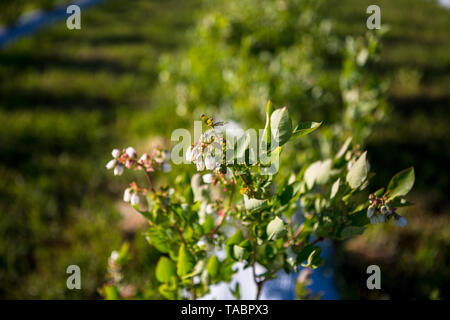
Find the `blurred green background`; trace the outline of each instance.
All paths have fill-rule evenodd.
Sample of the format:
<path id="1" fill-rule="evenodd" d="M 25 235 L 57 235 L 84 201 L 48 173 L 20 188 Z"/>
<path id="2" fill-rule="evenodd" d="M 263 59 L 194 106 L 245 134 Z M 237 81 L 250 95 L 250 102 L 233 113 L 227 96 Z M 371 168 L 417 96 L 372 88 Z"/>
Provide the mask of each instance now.
<path id="1" fill-rule="evenodd" d="M 63 20 L 0 50 L 0 203 L 0 298 L 100 298 L 97 289 L 104 283 L 108 256 L 126 240 L 132 243 L 132 260 L 125 273 L 130 281 L 151 288 L 154 282 L 153 267 L 159 256 L 146 244 L 141 231 L 142 223 L 136 215 L 121 204 L 121 193 L 128 177 L 114 178 L 104 167 L 112 148 L 133 145 L 142 150 L 156 143 L 164 143 L 173 128 L 187 125 L 183 118 L 175 115 L 165 95 L 177 95 L 174 91 L 165 92 L 159 84 L 168 62 L 160 57 L 186 55 L 186 50 L 197 40 L 185 33 L 202 19 L 204 10 L 208 9 L 201 0 L 139 0 L 133 1 L 111 0 L 82 12 L 82 30 L 68 31 Z M 335 246 L 336 280 L 343 298 L 448 298 L 450 290 L 450 218 L 448 194 L 449 186 L 447 165 L 450 159 L 449 129 L 450 111 L 450 11 L 430 0 L 397 1 L 327 0 L 318 10 L 318 17 L 333 21 L 333 36 L 342 40 L 348 35 L 357 36 L 365 33 L 366 9 L 371 3 L 381 6 L 382 24 L 390 25 L 390 30 L 382 39 L 381 57 L 372 72 L 390 83 L 386 98 L 390 106 L 388 120 L 376 125 L 367 142 L 372 165 L 377 173 L 376 183 L 383 184 L 399 169 L 414 165 L 417 177 L 411 201 L 415 203 L 405 214 L 409 224 L 402 230 L 389 226 L 376 226 L 366 234 Z M 37 8 L 50 8 L 62 1 L 0 1 L 0 23 L 11 25 L 22 12 Z M 370 264 L 379 264 L 382 271 L 382 290 L 371 292 L 361 285 L 366 279 L 365 267 Z M 66 290 L 66 266 L 76 264 L 82 268 L 83 290 Z M 333 57 L 332 63 L 321 66 L 331 80 L 338 71 Z M 149 289 L 147 298 L 160 298 Z"/>

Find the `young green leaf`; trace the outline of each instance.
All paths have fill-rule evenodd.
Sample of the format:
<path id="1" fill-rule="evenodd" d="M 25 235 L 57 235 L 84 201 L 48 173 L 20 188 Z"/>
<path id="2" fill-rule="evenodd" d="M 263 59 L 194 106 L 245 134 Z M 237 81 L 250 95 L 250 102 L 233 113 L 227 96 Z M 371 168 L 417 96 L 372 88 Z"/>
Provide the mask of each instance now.
<path id="1" fill-rule="evenodd" d="M 359 158 L 353 165 L 349 171 L 346 177 L 346 180 L 352 189 L 355 189 L 359 187 L 365 180 L 367 176 L 368 171 L 367 169 L 366 156 L 367 152 L 364 152 Z"/>
<path id="2" fill-rule="evenodd" d="M 163 255 L 159 260 L 156 269 L 156 277 L 160 282 L 167 283 L 176 275 L 176 268 L 175 263 Z"/>
<path id="3" fill-rule="evenodd" d="M 299 124 L 298 124 L 293 131 L 291 138 L 292 139 L 296 139 L 306 135 L 309 134 L 317 129 L 321 126 L 322 122 L 303 122 Z"/>
<path id="4" fill-rule="evenodd" d="M 310 189 L 316 184 L 324 184 L 328 182 L 330 175 L 331 171 L 332 163 L 331 159 L 328 159 L 324 161 L 317 161 L 311 164 L 306 171 L 304 176 L 308 189 Z"/>
<path id="5" fill-rule="evenodd" d="M 219 273 L 220 263 L 217 257 L 218 256 L 212 256 L 209 260 L 206 267 L 208 272 L 212 279 L 215 279 L 218 275 Z"/>
<path id="6" fill-rule="evenodd" d="M 274 149 L 274 142 L 277 142 L 279 147 L 280 146 L 284 145 L 290 138 L 292 134 L 292 123 L 287 108 L 283 107 L 282 109 L 277 109 L 272 113 L 271 118 L 270 126 L 271 126 L 272 137 L 271 146 L 271 150 Z"/>
<path id="7" fill-rule="evenodd" d="M 261 210 L 267 207 L 267 200 L 262 200 L 250 198 L 247 197 L 247 195 L 244 195 L 244 202 L 246 210 L 250 212 L 256 212 Z"/>
<path id="8" fill-rule="evenodd" d="M 239 228 L 231 237 L 227 240 L 226 245 L 227 256 L 229 257 L 233 257 L 233 246 L 236 245 L 237 245 L 243 241 L 244 239 L 242 232 Z"/>
<path id="9" fill-rule="evenodd" d="M 182 244 L 179 249 L 177 267 L 177 274 L 181 277 L 185 276 L 191 272 L 195 264 L 195 259 L 194 257 L 185 246 L 186 245 Z"/>
<path id="10" fill-rule="evenodd" d="M 237 245 L 234 245 L 233 247 L 233 251 L 234 257 L 235 259 L 240 260 L 244 259 L 245 253 L 245 249 Z"/>
<path id="11" fill-rule="evenodd" d="M 311 253 L 308 258 L 307 263 L 302 264 L 302 266 L 312 268 L 310 269 L 315 269 L 321 266 L 324 262 L 323 258 L 320 257 L 321 251 L 323 250 L 319 247 L 316 247 Z"/>
<path id="12" fill-rule="evenodd" d="M 266 106 L 266 122 L 265 126 L 261 140 L 261 149 L 264 150 L 270 150 L 271 136 L 271 116 L 274 110 L 273 105 L 270 100 L 269 100 Z"/>
<path id="13" fill-rule="evenodd" d="M 414 169 L 412 167 L 399 172 L 395 175 L 391 180 L 388 186 L 389 196 L 390 200 L 400 196 L 405 196 L 412 188 L 414 184 L 415 178 Z"/>
<path id="14" fill-rule="evenodd" d="M 333 199 L 335 197 L 339 190 L 340 184 L 340 178 L 338 178 L 333 184 L 331 189 L 330 198 L 331 199 Z"/>
<path id="15" fill-rule="evenodd" d="M 275 217 L 267 226 L 266 233 L 267 231 L 268 239 L 271 240 L 275 240 L 283 236 L 286 231 L 283 220 L 278 217 Z"/>

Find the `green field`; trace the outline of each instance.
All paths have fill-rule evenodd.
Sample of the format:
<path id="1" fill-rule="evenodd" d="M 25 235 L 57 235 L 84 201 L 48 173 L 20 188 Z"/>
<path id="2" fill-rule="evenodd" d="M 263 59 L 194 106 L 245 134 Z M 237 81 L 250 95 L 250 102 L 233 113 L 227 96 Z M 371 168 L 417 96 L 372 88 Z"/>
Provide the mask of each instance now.
<path id="1" fill-rule="evenodd" d="M 104 167 L 112 148 L 134 144 L 142 148 L 161 136 L 167 136 L 176 125 L 165 108 L 151 109 L 159 102 L 154 90 L 158 82 L 158 60 L 163 53 L 174 52 L 187 46 L 186 30 L 194 23 L 201 0 L 132 1 L 112 0 L 82 13 L 82 30 L 70 32 L 62 21 L 0 51 L 0 232 L 0 298 L 97 298 L 97 289 L 104 283 L 107 258 L 125 239 L 135 243 L 134 250 L 140 253 L 130 268 L 134 268 L 134 277 L 145 282 L 154 281 L 151 275 L 157 256 L 144 242 L 142 235 L 124 229 L 118 206 L 120 192 L 127 178 L 115 179 Z M 366 7 L 371 3 L 381 6 L 382 23 L 391 27 L 384 39 L 381 59 L 376 72 L 392 81 L 388 97 L 392 111 L 389 121 L 379 126 L 369 140 L 368 149 L 379 181 L 385 181 L 400 168 L 415 165 L 417 175 L 413 201 L 417 204 L 406 212 L 410 228 L 399 231 L 378 227 L 366 237 L 358 238 L 344 248 L 347 255 L 365 263 L 377 263 L 393 271 L 385 278 L 393 280 L 383 288 L 392 297 L 448 297 L 450 227 L 448 165 L 450 158 L 449 129 L 450 111 L 450 12 L 431 1 L 423 0 L 405 1 L 328 0 L 322 13 L 335 21 L 337 34 L 341 37 L 365 32 Z M 84 290 L 76 292 L 67 291 L 65 267 L 75 263 L 82 269 Z M 360 264 L 346 261 L 340 262 L 347 277 L 341 281 L 348 283 L 353 272 L 365 273 Z M 408 282 L 399 288 L 394 279 L 405 273 Z M 350 281 L 348 297 L 355 297 L 357 289 Z"/>
<path id="2" fill-rule="evenodd" d="M 368 143 L 368 149 L 377 172 L 377 180 L 384 181 L 395 171 L 394 166 L 405 167 L 414 165 L 417 177 L 412 200 L 416 205 L 408 209 L 407 216 L 410 225 L 401 231 L 377 227 L 373 231 L 346 244 L 346 254 L 341 260 L 345 276 L 341 281 L 354 292 L 347 297 L 364 296 L 368 292 L 358 292 L 359 285 L 354 279 L 365 275 L 364 265 L 379 264 L 382 270 L 389 270 L 384 279 L 383 292 L 377 296 L 397 298 L 448 298 L 450 270 L 449 266 L 450 224 L 449 198 L 447 193 L 450 188 L 447 166 L 450 161 L 449 125 L 450 113 L 450 11 L 440 6 L 434 1 L 422 0 L 406 1 L 402 0 L 388 1 L 345 0 L 331 2 L 324 14 L 336 21 L 336 30 L 341 36 L 359 34 L 365 31 L 365 22 L 368 16 L 364 11 L 370 4 L 377 4 L 381 9 L 381 22 L 390 26 L 390 30 L 383 40 L 382 54 L 376 72 L 390 80 L 388 99 L 392 110 L 389 121 L 375 130 Z"/>
<path id="3" fill-rule="evenodd" d="M 0 161 L 0 232 L 2 239 L 0 246 L 0 298 L 91 298 L 97 296 L 96 290 L 104 281 L 108 255 L 125 239 L 133 240 L 133 234 L 122 231 L 116 204 L 118 192 L 126 179 L 114 179 L 104 166 L 113 147 L 126 147 L 122 144 L 147 139 L 142 133 L 157 132 L 151 121 L 142 123 L 142 114 L 149 111 L 153 100 L 151 92 L 158 78 L 158 56 L 183 44 L 185 31 L 194 20 L 194 12 L 200 1 L 137 1 L 132 3 L 114 0 L 82 13 L 82 31 L 69 31 L 63 21 L 55 25 L 0 51 L 0 152 L 3 156 Z M 69 291 L 65 287 L 66 267 L 71 264 L 80 265 L 83 275 L 82 292 Z M 140 259 L 153 261 L 151 249 L 147 246 Z M 154 263 L 146 263 L 145 281 L 149 280 Z M 143 241 L 141 236 L 136 241 Z"/>

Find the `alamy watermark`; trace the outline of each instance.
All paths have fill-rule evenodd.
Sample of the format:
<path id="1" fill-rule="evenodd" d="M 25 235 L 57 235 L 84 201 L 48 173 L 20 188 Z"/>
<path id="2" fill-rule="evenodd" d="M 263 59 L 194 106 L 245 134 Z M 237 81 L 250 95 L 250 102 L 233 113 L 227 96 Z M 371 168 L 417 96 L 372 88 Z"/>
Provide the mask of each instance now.
<path id="1" fill-rule="evenodd" d="M 366 23 L 367 28 L 370 30 L 377 29 L 381 29 L 381 10 L 379 6 L 377 5 L 369 5 L 371 6 L 367 7 L 366 13 L 371 15 L 367 18 Z"/>
<path id="2" fill-rule="evenodd" d="M 261 165 L 261 172 L 258 174 L 269 175 L 275 174 L 278 170 L 279 160 L 278 154 L 279 150 L 279 136 L 273 134 L 264 129 L 251 129 L 243 130 L 233 123 L 229 124 L 225 124 L 215 127 L 211 127 L 202 133 L 202 121 L 194 121 L 194 135 L 193 139 L 190 130 L 180 128 L 173 131 L 171 137 L 171 142 L 179 142 L 172 148 L 171 155 L 171 159 L 174 164 L 190 163 L 194 163 L 199 171 L 219 169 L 220 167 L 234 165 L 247 165 L 252 166 L 257 165 Z"/>
<path id="3" fill-rule="evenodd" d="M 379 289 L 377 290 L 381 289 L 381 270 L 379 266 L 377 265 L 371 265 L 367 267 L 366 272 L 367 274 L 371 274 L 368 278 L 366 282 L 367 288 L 370 290 Z"/>
<path id="4" fill-rule="evenodd" d="M 79 266 L 77 265 L 69 265 L 66 270 L 66 273 L 71 275 L 67 277 L 66 285 L 69 290 L 77 289 L 81 289 L 81 270 Z"/>
<path id="5" fill-rule="evenodd" d="M 81 10 L 79 6 L 77 5 L 71 5 L 67 7 L 66 12 L 66 13 L 71 15 L 66 19 L 66 25 L 69 30 L 77 30 L 81 29 Z"/>

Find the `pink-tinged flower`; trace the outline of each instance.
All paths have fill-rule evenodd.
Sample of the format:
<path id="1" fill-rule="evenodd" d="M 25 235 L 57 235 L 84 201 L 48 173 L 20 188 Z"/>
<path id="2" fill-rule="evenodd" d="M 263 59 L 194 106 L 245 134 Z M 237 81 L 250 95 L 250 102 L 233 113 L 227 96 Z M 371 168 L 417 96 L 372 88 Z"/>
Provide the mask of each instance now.
<path id="1" fill-rule="evenodd" d="M 203 161 L 200 159 L 201 160 L 197 162 L 196 165 L 198 171 L 203 171 L 205 169 L 205 165 Z"/>
<path id="2" fill-rule="evenodd" d="M 216 161 L 214 157 L 210 155 L 207 155 L 205 159 L 205 165 L 207 170 L 211 170 L 215 169 L 216 165 Z"/>
<path id="3" fill-rule="evenodd" d="M 113 149 L 112 151 L 112 155 L 114 158 L 118 158 L 120 155 L 120 151 L 117 149 Z"/>
<path id="4" fill-rule="evenodd" d="M 164 162 L 162 165 L 162 171 L 165 172 L 170 172 L 171 170 L 171 164 L 167 162 Z"/>
<path id="5" fill-rule="evenodd" d="M 213 179 L 213 178 L 212 174 L 209 173 L 204 175 L 203 176 L 202 178 L 204 183 L 212 183 Z"/>
<path id="6" fill-rule="evenodd" d="M 148 154 L 146 153 L 145 153 L 141 156 L 140 161 L 142 162 L 146 162 L 149 158 Z"/>
<path id="7" fill-rule="evenodd" d="M 123 197 L 123 200 L 126 202 L 130 202 L 131 198 L 131 190 L 132 189 L 128 188 L 126 189 L 125 189 Z"/>
<path id="8" fill-rule="evenodd" d="M 108 170 L 113 169 L 116 165 L 116 160 L 114 159 L 112 160 L 110 160 L 106 165 L 106 167 Z"/>
<path id="9" fill-rule="evenodd" d="M 126 160 L 125 164 L 126 168 L 130 169 L 132 165 L 132 161 L 128 160 Z"/>
<path id="10" fill-rule="evenodd" d="M 114 175 L 118 176 L 122 175 L 122 174 L 124 170 L 124 168 L 122 164 L 117 164 L 117 165 L 114 169 Z"/>
<path id="11" fill-rule="evenodd" d="M 401 216 L 397 215 L 398 216 L 395 216 L 394 220 L 394 224 L 399 227 L 405 227 L 407 224 L 407 220 Z"/>
<path id="12" fill-rule="evenodd" d="M 131 158 L 135 157 L 136 156 L 136 152 L 134 148 L 132 147 L 128 147 L 126 150 L 126 154 Z"/>
<path id="13" fill-rule="evenodd" d="M 139 195 L 136 193 L 134 193 L 131 197 L 131 203 L 134 207 L 134 205 L 138 205 L 139 203 Z"/>

